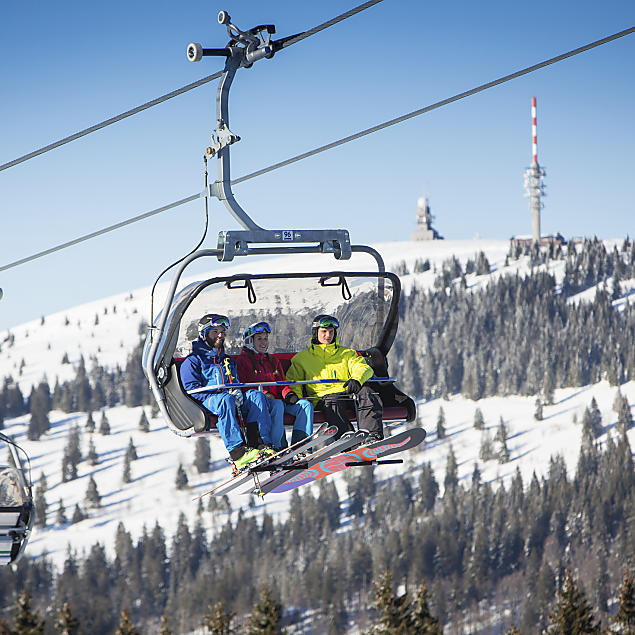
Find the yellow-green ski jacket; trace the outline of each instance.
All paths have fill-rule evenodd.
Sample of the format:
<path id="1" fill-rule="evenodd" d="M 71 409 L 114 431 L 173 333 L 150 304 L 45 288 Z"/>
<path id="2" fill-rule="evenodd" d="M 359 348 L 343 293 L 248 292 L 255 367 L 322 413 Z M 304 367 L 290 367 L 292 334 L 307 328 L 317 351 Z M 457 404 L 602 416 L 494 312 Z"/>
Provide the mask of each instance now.
<path id="1" fill-rule="evenodd" d="M 298 352 L 291 360 L 291 364 L 286 374 L 286 378 L 292 381 L 326 379 L 339 379 L 344 380 L 355 379 L 362 385 L 373 376 L 373 370 L 355 350 L 338 345 L 340 340 L 336 337 L 335 341 L 328 345 L 310 344 L 308 349 Z M 322 384 L 312 384 L 301 386 L 291 386 L 292 390 L 300 397 L 318 397 L 343 390 L 343 385 L 339 383 L 326 383 Z"/>

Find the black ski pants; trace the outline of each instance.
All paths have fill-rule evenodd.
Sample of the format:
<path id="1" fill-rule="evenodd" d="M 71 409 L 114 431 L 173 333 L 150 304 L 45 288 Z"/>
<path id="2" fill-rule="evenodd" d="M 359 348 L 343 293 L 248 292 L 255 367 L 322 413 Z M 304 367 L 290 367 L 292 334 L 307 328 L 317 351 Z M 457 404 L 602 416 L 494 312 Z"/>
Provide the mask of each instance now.
<path id="1" fill-rule="evenodd" d="M 322 397 L 318 402 L 318 408 L 324 412 L 326 421 L 331 425 L 337 426 L 338 432 L 335 438 L 339 438 L 344 432 L 352 431 L 353 427 L 349 420 L 349 413 L 356 411 L 353 396 L 345 392 L 331 393 Z M 363 386 L 357 395 L 358 428 L 367 430 L 372 434 L 376 434 L 383 438 L 383 425 L 382 421 L 383 405 L 379 396 L 367 386 Z"/>

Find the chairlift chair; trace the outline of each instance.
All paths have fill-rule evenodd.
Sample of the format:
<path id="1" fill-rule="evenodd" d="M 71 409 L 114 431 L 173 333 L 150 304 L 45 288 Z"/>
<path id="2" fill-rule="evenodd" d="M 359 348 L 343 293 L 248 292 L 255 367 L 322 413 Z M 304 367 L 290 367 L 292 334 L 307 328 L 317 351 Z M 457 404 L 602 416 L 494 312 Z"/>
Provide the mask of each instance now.
<path id="1" fill-rule="evenodd" d="M 228 336 L 240 333 L 249 322 L 265 320 L 274 326 L 270 346 L 286 367 L 294 353 L 308 346 L 311 317 L 326 310 L 338 317 L 347 333 L 341 344 L 356 348 L 374 370 L 376 377 L 387 377 L 387 356 L 398 328 L 400 285 L 399 277 L 386 271 L 381 255 L 371 247 L 352 244 L 346 229 L 287 229 L 268 230 L 259 226 L 237 202 L 231 189 L 230 166 L 230 146 L 241 139 L 229 130 L 229 92 L 236 70 L 251 67 L 257 60 L 273 57 L 277 46 L 269 37 L 276 29 L 270 24 L 243 32 L 233 25 L 227 12 L 222 11 L 217 18 L 226 27 L 231 39 L 225 49 L 207 49 L 198 44 L 188 44 L 187 54 L 190 61 L 200 61 L 203 56 L 225 56 L 226 60 L 217 95 L 217 127 L 210 146 L 206 150 L 206 158 L 217 157 L 219 178 L 200 195 L 205 198 L 217 197 L 244 229 L 219 232 L 217 248 L 194 251 L 180 261 L 167 292 L 164 308 L 150 327 L 145 343 L 142 365 L 161 414 L 173 432 L 184 437 L 214 429 L 214 418 L 183 390 L 178 371 L 179 362 L 189 353 L 188 344 L 197 337 L 195 325 L 202 315 L 213 312 L 228 314 L 233 322 Z M 369 271 L 322 270 L 304 274 L 296 273 L 220 275 L 190 284 L 177 291 L 185 268 L 197 259 L 212 258 L 222 262 L 231 262 L 237 257 L 271 255 L 289 256 L 289 270 L 294 271 L 292 256 L 311 254 L 334 257 L 338 262 L 348 261 L 353 253 L 364 253 L 374 258 L 376 270 Z M 391 383 L 374 383 L 384 402 L 384 419 L 408 422 L 416 418 L 415 402 Z M 298 304 L 298 294 L 307 293 L 306 302 Z M 228 340 L 228 351 L 232 353 L 232 341 Z M 233 353 L 241 350 L 235 341 Z"/>
<path id="2" fill-rule="evenodd" d="M 8 446 L 12 465 L 0 465 L 0 565 L 16 564 L 21 558 L 25 550 L 34 520 L 31 480 L 26 478 L 24 468 L 18 453 L 16 444 L 8 437 L 0 433 L 0 441 L 5 442 Z"/>

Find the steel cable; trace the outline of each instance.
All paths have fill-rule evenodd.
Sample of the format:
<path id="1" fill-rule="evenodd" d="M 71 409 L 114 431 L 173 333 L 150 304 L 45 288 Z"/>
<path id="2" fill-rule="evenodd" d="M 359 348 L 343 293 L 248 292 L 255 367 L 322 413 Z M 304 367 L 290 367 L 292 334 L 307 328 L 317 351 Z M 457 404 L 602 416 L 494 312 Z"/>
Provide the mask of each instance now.
<path id="1" fill-rule="evenodd" d="M 635 32 L 635 26 L 619 32 L 513 73 L 414 111 L 309 151 L 231 181 L 232 186 L 341 145 L 431 111 L 545 67 L 607 43 Z M 198 193 L 164 206 L 81 237 L 0 267 L 1 272 L 101 235 L 202 197 L 206 193 Z"/>
<path id="2" fill-rule="evenodd" d="M 0 171 L 10 168 L 87 135 L 97 131 L 122 120 L 212 81 L 222 76 L 223 70 L 203 78 L 113 117 L 24 155 L 13 160 L 0 165 Z M 369 1 L 313 28 L 292 37 L 281 40 L 276 48 L 278 50 L 286 48 L 309 37 L 384 0 L 369 0 Z"/>
<path id="3" fill-rule="evenodd" d="M 77 139 L 92 133 L 145 110 L 179 95 L 219 78 L 224 72 L 220 71 L 212 75 L 203 78 L 141 105 L 127 111 L 121 114 L 89 127 L 41 148 L 6 163 L 0 165 L 0 171 L 7 169 L 59 147 Z"/>

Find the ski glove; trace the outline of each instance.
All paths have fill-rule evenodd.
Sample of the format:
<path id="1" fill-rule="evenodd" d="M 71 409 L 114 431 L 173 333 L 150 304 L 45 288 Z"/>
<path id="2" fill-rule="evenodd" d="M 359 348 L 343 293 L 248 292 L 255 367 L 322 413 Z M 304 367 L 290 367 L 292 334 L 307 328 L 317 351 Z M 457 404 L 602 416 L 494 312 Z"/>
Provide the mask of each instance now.
<path id="1" fill-rule="evenodd" d="M 240 408 L 243 404 L 243 394 L 241 390 L 239 389 L 233 388 L 235 389 L 229 389 L 229 394 L 233 396 L 235 400 L 236 405 Z"/>
<path id="2" fill-rule="evenodd" d="M 295 404 L 298 400 L 298 396 L 293 392 L 289 392 L 285 397 L 284 400 L 286 404 L 291 405 Z"/>
<path id="3" fill-rule="evenodd" d="M 358 381 L 354 379 L 349 379 L 344 385 L 348 394 L 355 394 L 355 395 L 359 393 L 362 387 Z"/>

